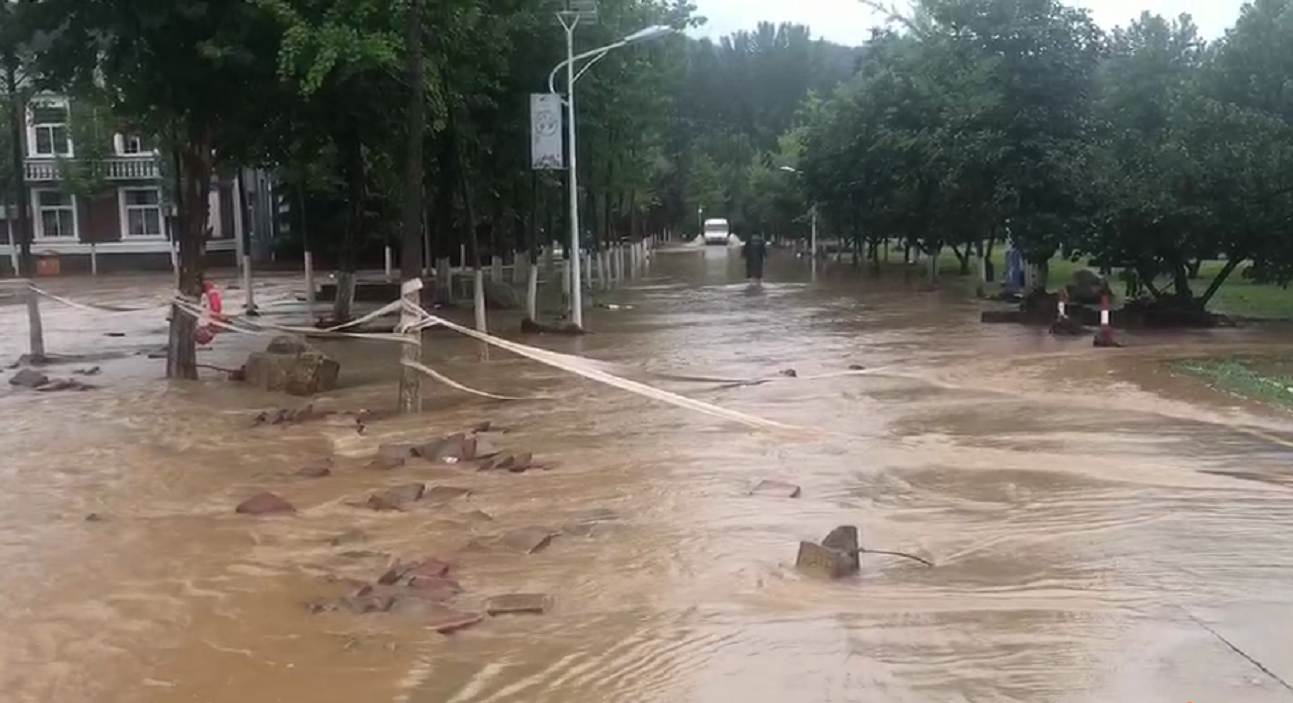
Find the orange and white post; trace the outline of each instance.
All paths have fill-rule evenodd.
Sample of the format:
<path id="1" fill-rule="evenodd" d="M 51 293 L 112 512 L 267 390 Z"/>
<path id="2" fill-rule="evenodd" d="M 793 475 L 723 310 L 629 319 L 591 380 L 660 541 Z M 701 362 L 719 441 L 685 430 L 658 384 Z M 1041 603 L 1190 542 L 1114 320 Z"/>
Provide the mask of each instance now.
<path id="1" fill-rule="evenodd" d="M 1114 339 L 1111 324 L 1111 319 L 1110 302 L 1108 292 L 1101 295 L 1100 326 L 1094 341 L 1095 346 L 1104 347 L 1109 347 L 1118 346 Z"/>

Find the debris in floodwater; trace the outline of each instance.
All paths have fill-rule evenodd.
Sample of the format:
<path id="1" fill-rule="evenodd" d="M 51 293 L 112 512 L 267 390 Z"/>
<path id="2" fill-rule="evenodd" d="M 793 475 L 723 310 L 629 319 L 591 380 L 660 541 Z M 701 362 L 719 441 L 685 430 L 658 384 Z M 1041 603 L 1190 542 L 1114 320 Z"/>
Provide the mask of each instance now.
<path id="1" fill-rule="evenodd" d="M 313 403 L 308 403 L 296 409 L 280 408 L 259 412 L 252 418 L 252 426 L 290 424 L 325 418 L 335 413 L 328 411 L 319 411 L 315 410 Z"/>
<path id="2" fill-rule="evenodd" d="M 514 530 L 501 535 L 495 544 L 508 550 L 529 555 L 541 551 L 549 546 L 556 532 L 544 527 L 533 526 Z"/>
<path id="3" fill-rule="evenodd" d="M 89 513 L 85 518 L 85 522 L 102 522 L 106 521 L 106 517 L 98 513 Z"/>
<path id="4" fill-rule="evenodd" d="M 785 369 L 778 372 L 779 375 L 787 377 L 797 377 L 798 375 L 795 369 L 789 368 L 790 369 Z"/>
<path id="5" fill-rule="evenodd" d="M 338 546 L 366 541 L 368 540 L 368 536 L 364 531 L 357 529 L 350 529 L 340 534 L 330 538 L 326 541 L 333 546 Z"/>
<path id="6" fill-rule="evenodd" d="M 512 455 L 505 455 L 501 454 L 481 461 L 478 465 L 478 471 L 508 471 L 514 473 L 523 473 L 534 468 L 539 468 L 533 461 L 532 453 L 527 452 L 522 454 Z"/>
<path id="7" fill-rule="evenodd" d="M 852 569 L 848 554 L 811 542 L 801 540 L 796 560 L 796 568 L 802 572 L 832 580 L 846 577 L 855 573 Z"/>
<path id="8" fill-rule="evenodd" d="M 383 511 L 401 510 L 406 505 L 421 499 L 425 490 L 425 483 L 410 483 L 393 487 L 371 495 L 363 506 L 374 510 Z"/>
<path id="9" fill-rule="evenodd" d="M 429 628 L 441 634 L 448 634 L 479 623 L 484 620 L 484 614 L 476 612 L 464 612 L 445 609 L 432 617 L 428 623 Z"/>
<path id="10" fill-rule="evenodd" d="M 485 610 L 491 616 L 507 614 L 541 614 L 547 611 L 551 606 L 551 599 L 547 594 L 529 593 L 521 593 L 492 597 L 487 600 Z"/>
<path id="11" fill-rule="evenodd" d="M 34 388 L 39 392 L 80 391 L 94 390 L 96 386 L 71 379 L 55 379 Z"/>
<path id="12" fill-rule="evenodd" d="M 297 476 L 308 478 L 320 478 L 330 476 L 334 465 L 334 461 L 332 457 L 322 457 L 307 464 L 296 472 Z"/>
<path id="13" fill-rule="evenodd" d="M 771 496 L 789 498 L 798 498 L 801 494 L 801 487 L 796 485 L 785 482 L 773 480 L 763 480 L 751 491 L 751 495 Z"/>
<path id="14" fill-rule="evenodd" d="M 423 502 L 433 503 L 438 505 L 450 502 L 456 499 L 470 495 L 472 492 L 470 489 L 451 486 L 435 486 L 428 490 L 422 498 Z"/>
<path id="15" fill-rule="evenodd" d="M 276 494 L 269 492 L 263 492 L 244 501 L 236 507 L 236 512 L 241 514 L 260 515 L 294 513 L 295 509 L 293 505 Z"/>
<path id="16" fill-rule="evenodd" d="M 860 546 L 859 532 L 856 527 L 847 525 L 835 528 L 820 544 L 804 541 L 800 542 L 796 562 L 796 568 L 806 573 L 834 580 L 859 573 L 860 569 L 860 554 L 878 554 L 902 557 L 919 562 L 932 568 L 933 563 L 921 557 L 901 552 L 868 549 Z"/>
<path id="17" fill-rule="evenodd" d="M 853 371 L 861 371 L 866 369 L 866 367 L 860 364 L 851 364 L 848 366 L 848 370 Z"/>

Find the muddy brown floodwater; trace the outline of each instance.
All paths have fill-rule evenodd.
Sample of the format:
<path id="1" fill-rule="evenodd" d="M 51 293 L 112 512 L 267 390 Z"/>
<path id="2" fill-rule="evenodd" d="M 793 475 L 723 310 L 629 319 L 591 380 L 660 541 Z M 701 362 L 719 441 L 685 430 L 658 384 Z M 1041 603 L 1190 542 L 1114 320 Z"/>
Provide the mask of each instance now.
<path id="1" fill-rule="evenodd" d="M 497 393 L 549 393 L 553 400 L 499 404 L 434 387 L 424 416 L 373 423 L 362 437 L 340 422 L 248 429 L 250 414 L 283 401 L 221 382 L 170 385 L 158 380 L 163 363 L 132 354 L 164 340 L 160 312 L 99 315 L 44 303 L 51 352 L 126 354 L 103 361 L 98 390 L 75 395 L 0 391 L 0 701 L 415 703 L 700 703 L 1042 701 L 1293 701 L 1276 677 L 1293 680 L 1293 495 L 1275 480 L 1289 470 L 1293 427 L 1287 417 L 1222 396 L 1166 370 L 1163 358 L 1287 344 L 1293 335 L 1280 327 L 1130 338 L 1127 350 L 1094 350 L 1087 339 L 1055 339 L 1038 330 L 977 323 L 978 306 L 891 275 L 880 281 L 829 268 L 810 284 L 802 262 L 773 258 L 761 293 L 745 289 L 737 256 L 709 249 L 701 254 L 661 254 L 646 277 L 608 297 L 634 309 L 591 312 L 589 338 L 540 340 L 546 347 L 665 370 L 751 377 L 793 367 L 803 376 L 865 364 L 873 375 L 725 388 L 662 382 L 670 390 L 775 420 L 830 430 L 827 439 L 779 439 L 597 385 L 497 352 L 479 363 L 477 345 L 440 332 L 426 337 L 429 363 L 459 381 Z M 324 576 L 372 578 L 389 557 L 451 554 L 473 537 L 537 523 L 554 527 L 595 508 L 619 515 L 587 536 L 564 535 L 533 556 L 464 552 L 459 573 L 469 599 L 511 592 L 548 592 L 556 603 L 546 615 L 498 618 L 448 637 L 405 614 L 308 613 L 304 602 L 340 592 Z M 364 467 L 379 443 L 459 429 L 486 418 L 511 429 L 505 443 L 532 451 L 553 470 L 515 475 L 416 466 L 383 474 Z M 861 578 L 829 584 L 801 576 L 791 568 L 798 540 L 819 538 L 838 524 L 858 524 L 866 546 L 929 554 L 937 567 L 866 555 Z M 366 341 L 323 345 L 342 360 L 344 387 L 329 397 L 341 407 L 378 407 L 393 402 L 393 351 Z M 470 487 L 474 494 L 441 509 L 379 514 L 344 504 L 379 486 L 413 480 Z M 165 277 L 50 282 L 58 292 L 116 302 L 162 300 Z M 262 519 L 233 514 L 235 504 L 264 489 L 295 502 L 296 516 Z M 0 355 L 16 358 L 26 339 L 21 307 L 0 307 Z M 223 336 L 205 358 L 231 366 L 259 340 Z M 303 464 L 330 453 L 339 457 L 333 476 L 312 481 L 291 476 Z M 800 499 L 746 495 L 763 478 L 802 485 Z M 328 539 L 357 528 L 365 538 L 337 547 Z M 261 291 L 262 301 L 291 289 L 277 280 Z"/>

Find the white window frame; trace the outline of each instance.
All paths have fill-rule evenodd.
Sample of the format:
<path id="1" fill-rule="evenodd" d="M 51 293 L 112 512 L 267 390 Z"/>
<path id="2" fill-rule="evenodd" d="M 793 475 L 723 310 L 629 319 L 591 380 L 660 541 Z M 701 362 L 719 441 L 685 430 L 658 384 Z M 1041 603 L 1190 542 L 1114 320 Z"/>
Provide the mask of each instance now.
<path id="1" fill-rule="evenodd" d="M 77 205 L 77 197 L 55 188 L 32 189 L 32 203 L 34 239 L 38 241 L 59 242 L 80 242 L 79 209 Z M 61 236 L 47 235 L 44 230 L 43 210 L 56 208 L 42 207 L 39 196 L 43 193 L 56 193 L 69 199 L 71 204 L 56 209 L 70 209 L 72 217 L 72 231 L 71 236 Z"/>
<path id="2" fill-rule="evenodd" d="M 116 133 L 114 136 L 114 152 L 117 156 L 126 157 L 136 157 L 155 156 L 159 153 L 156 148 L 152 149 L 144 149 L 143 146 L 144 139 L 141 135 L 135 134 Z M 138 145 L 138 151 L 128 151 L 127 147 L 133 142 Z"/>
<path id="3" fill-rule="evenodd" d="M 38 97 L 33 99 L 28 106 L 28 125 L 27 129 L 28 145 L 28 155 L 33 158 L 75 158 L 75 148 L 70 130 L 70 102 L 65 98 Z M 61 124 L 66 135 L 66 142 L 67 154 L 60 154 L 55 152 L 47 153 L 39 153 L 37 135 L 40 129 L 56 127 Z M 63 123 L 36 123 L 36 108 L 64 109 L 66 118 Z"/>
<path id="4" fill-rule="evenodd" d="M 160 187 L 152 186 L 123 186 L 118 189 L 119 219 L 122 239 L 141 240 L 158 240 L 166 238 L 166 220 Z M 129 230 L 129 211 L 134 210 L 146 210 L 155 209 L 158 214 L 159 231 L 155 234 L 132 234 Z M 157 205 L 128 205 L 126 195 L 128 191 L 149 191 L 157 193 Z"/>

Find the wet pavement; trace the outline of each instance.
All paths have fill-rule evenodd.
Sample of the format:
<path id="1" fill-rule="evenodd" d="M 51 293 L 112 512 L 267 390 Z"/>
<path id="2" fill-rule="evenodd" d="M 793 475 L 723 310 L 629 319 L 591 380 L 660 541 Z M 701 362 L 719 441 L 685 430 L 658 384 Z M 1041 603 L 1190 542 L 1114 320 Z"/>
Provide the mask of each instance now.
<path id="1" fill-rule="evenodd" d="M 762 291 L 746 289 L 735 253 L 659 254 L 647 277 L 598 297 L 633 309 L 590 311 L 588 338 L 530 337 L 527 343 L 660 371 L 748 377 L 794 368 L 803 377 L 865 365 L 873 374 L 737 387 L 658 381 L 659 386 L 728 408 L 829 432 L 825 437 L 776 437 L 611 389 L 495 351 L 481 363 L 479 345 L 440 331 L 426 335 L 427 363 L 457 381 L 495 393 L 552 395 L 547 401 L 496 403 L 428 384 L 426 415 L 373 422 L 362 435 L 340 420 L 251 428 L 251 416 L 285 400 L 218 381 L 168 384 L 159 380 L 164 363 L 137 354 L 164 343 L 163 312 L 100 314 L 42 303 L 50 353 L 109 353 L 93 392 L 43 395 L 0 387 L 0 701 L 262 701 L 468 703 L 891 701 L 1293 701 L 1276 677 L 1293 680 L 1293 590 L 1293 494 L 1279 482 L 1293 455 L 1293 425 L 1286 417 L 1169 373 L 1164 358 L 1286 346 L 1293 332 L 1276 327 L 1128 337 L 1126 350 L 1095 350 L 1087 338 L 1057 339 L 1038 329 L 977 323 L 980 306 L 949 292 L 922 292 L 919 274 L 874 279 L 827 266 L 812 283 L 802 262 L 773 258 Z M 307 601 L 339 594 L 336 578 L 376 578 L 391 558 L 453 555 L 468 605 L 513 592 L 552 595 L 546 614 L 500 616 L 446 637 L 409 614 L 310 613 Z M 382 472 L 367 468 L 379 445 L 460 430 L 486 418 L 505 428 L 506 449 L 530 451 L 551 470 L 516 474 L 417 464 Z M 926 554 L 936 567 L 867 554 L 857 579 L 824 583 L 793 571 L 796 545 L 843 524 L 860 526 L 863 546 Z M 389 407 L 394 401 L 395 351 L 374 342 L 321 342 L 343 364 L 342 385 L 326 402 L 348 409 Z M 462 549 L 468 542 L 536 524 L 556 528 L 598 508 L 617 516 L 527 555 Z M 414 481 L 469 488 L 470 495 L 415 511 L 378 513 L 346 504 L 374 491 Z M 52 281 L 52 292 L 122 304 L 164 301 L 166 277 Z M 0 360 L 17 358 L 27 341 L 22 307 L 1 306 Z M 293 502 L 297 514 L 262 518 L 234 514 L 236 504 L 267 489 Z M 202 356 L 205 363 L 233 367 L 264 339 L 224 335 Z M 749 493 L 763 479 L 801 486 L 799 498 Z M 293 474 L 324 455 L 337 457 L 330 476 L 311 480 Z M 262 301 L 290 297 L 291 282 L 276 279 L 257 292 Z M 516 319 L 498 315 L 493 328 L 514 330 Z M 226 309 L 239 309 L 238 292 L 227 292 Z"/>

